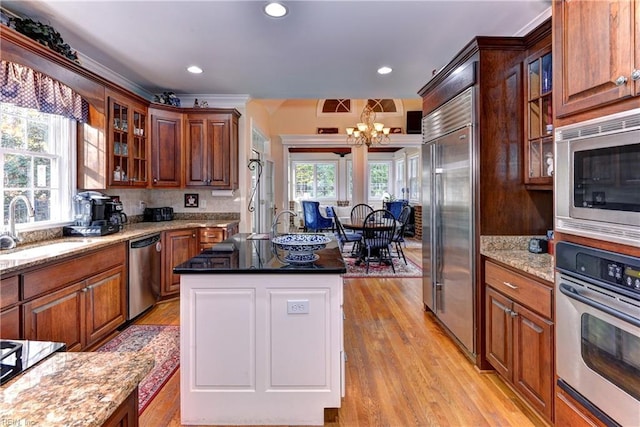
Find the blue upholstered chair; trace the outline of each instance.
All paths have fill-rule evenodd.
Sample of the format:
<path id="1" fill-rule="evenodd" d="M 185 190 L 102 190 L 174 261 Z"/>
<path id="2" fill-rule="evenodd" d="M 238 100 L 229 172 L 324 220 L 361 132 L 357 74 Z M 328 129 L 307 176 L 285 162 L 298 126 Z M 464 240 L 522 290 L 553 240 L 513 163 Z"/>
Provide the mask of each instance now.
<path id="1" fill-rule="evenodd" d="M 319 207 L 319 202 L 315 201 L 302 201 L 303 212 L 304 216 L 304 231 L 314 231 L 333 230 L 334 223 L 332 218 L 327 218 L 321 215 Z"/>
<path id="2" fill-rule="evenodd" d="M 404 200 L 395 200 L 397 201 L 392 201 L 384 202 L 383 204 L 383 208 L 388 210 L 389 211 L 393 214 L 394 218 L 399 219 L 399 217 L 404 206 L 408 205 L 408 201 Z"/>

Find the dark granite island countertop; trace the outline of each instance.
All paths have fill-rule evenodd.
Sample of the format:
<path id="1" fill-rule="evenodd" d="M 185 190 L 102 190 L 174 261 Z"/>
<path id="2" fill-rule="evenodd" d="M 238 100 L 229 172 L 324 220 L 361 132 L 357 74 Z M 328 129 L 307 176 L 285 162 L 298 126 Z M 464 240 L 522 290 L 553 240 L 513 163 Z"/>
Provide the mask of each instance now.
<path id="1" fill-rule="evenodd" d="M 250 233 L 239 233 L 174 268 L 174 273 L 179 274 L 314 274 L 341 274 L 346 273 L 346 266 L 341 254 L 337 241 L 333 238 L 324 249 L 315 252 L 320 258 L 311 264 L 287 264 L 284 260 L 285 253 L 276 250 L 269 239 L 253 239 Z"/>

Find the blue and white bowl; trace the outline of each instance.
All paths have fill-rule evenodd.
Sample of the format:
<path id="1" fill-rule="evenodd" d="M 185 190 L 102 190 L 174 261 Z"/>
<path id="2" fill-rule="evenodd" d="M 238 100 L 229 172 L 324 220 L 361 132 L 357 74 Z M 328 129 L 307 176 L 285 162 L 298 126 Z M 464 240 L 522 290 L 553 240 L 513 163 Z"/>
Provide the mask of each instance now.
<path id="1" fill-rule="evenodd" d="M 272 242 L 279 248 L 289 252 L 289 254 L 295 253 L 296 254 L 311 254 L 315 251 L 320 250 L 325 248 L 327 243 L 328 243 L 332 240 L 328 237 L 321 234 L 305 234 L 302 233 L 298 234 L 289 234 L 273 237 Z"/>
<path id="2" fill-rule="evenodd" d="M 290 253 L 284 258 L 287 263 L 293 264 L 309 264 L 314 262 L 319 259 L 319 255 L 312 253 Z"/>

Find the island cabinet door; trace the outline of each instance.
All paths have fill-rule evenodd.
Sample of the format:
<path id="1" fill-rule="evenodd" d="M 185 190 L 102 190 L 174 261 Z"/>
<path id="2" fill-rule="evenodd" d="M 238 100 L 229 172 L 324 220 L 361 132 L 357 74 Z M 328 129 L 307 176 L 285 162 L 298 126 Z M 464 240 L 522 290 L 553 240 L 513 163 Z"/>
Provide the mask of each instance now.
<path id="1" fill-rule="evenodd" d="M 26 340 L 34 340 L 64 342 L 68 351 L 79 351 L 85 347 L 84 327 L 85 323 L 85 315 L 84 304 L 86 283 L 84 281 L 23 304 L 24 332 Z"/>

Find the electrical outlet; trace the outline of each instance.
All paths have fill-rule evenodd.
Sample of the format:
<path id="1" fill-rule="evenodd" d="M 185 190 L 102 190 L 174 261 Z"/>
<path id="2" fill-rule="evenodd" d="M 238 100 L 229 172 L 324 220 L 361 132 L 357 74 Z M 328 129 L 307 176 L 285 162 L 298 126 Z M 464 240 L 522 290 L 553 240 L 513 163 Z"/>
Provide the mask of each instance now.
<path id="1" fill-rule="evenodd" d="M 146 203 L 144 201 L 140 201 L 139 203 L 139 207 L 141 211 L 145 211 L 144 210 L 146 207 Z"/>
<path id="2" fill-rule="evenodd" d="M 309 314 L 309 300 L 287 300 L 287 314 Z"/>

